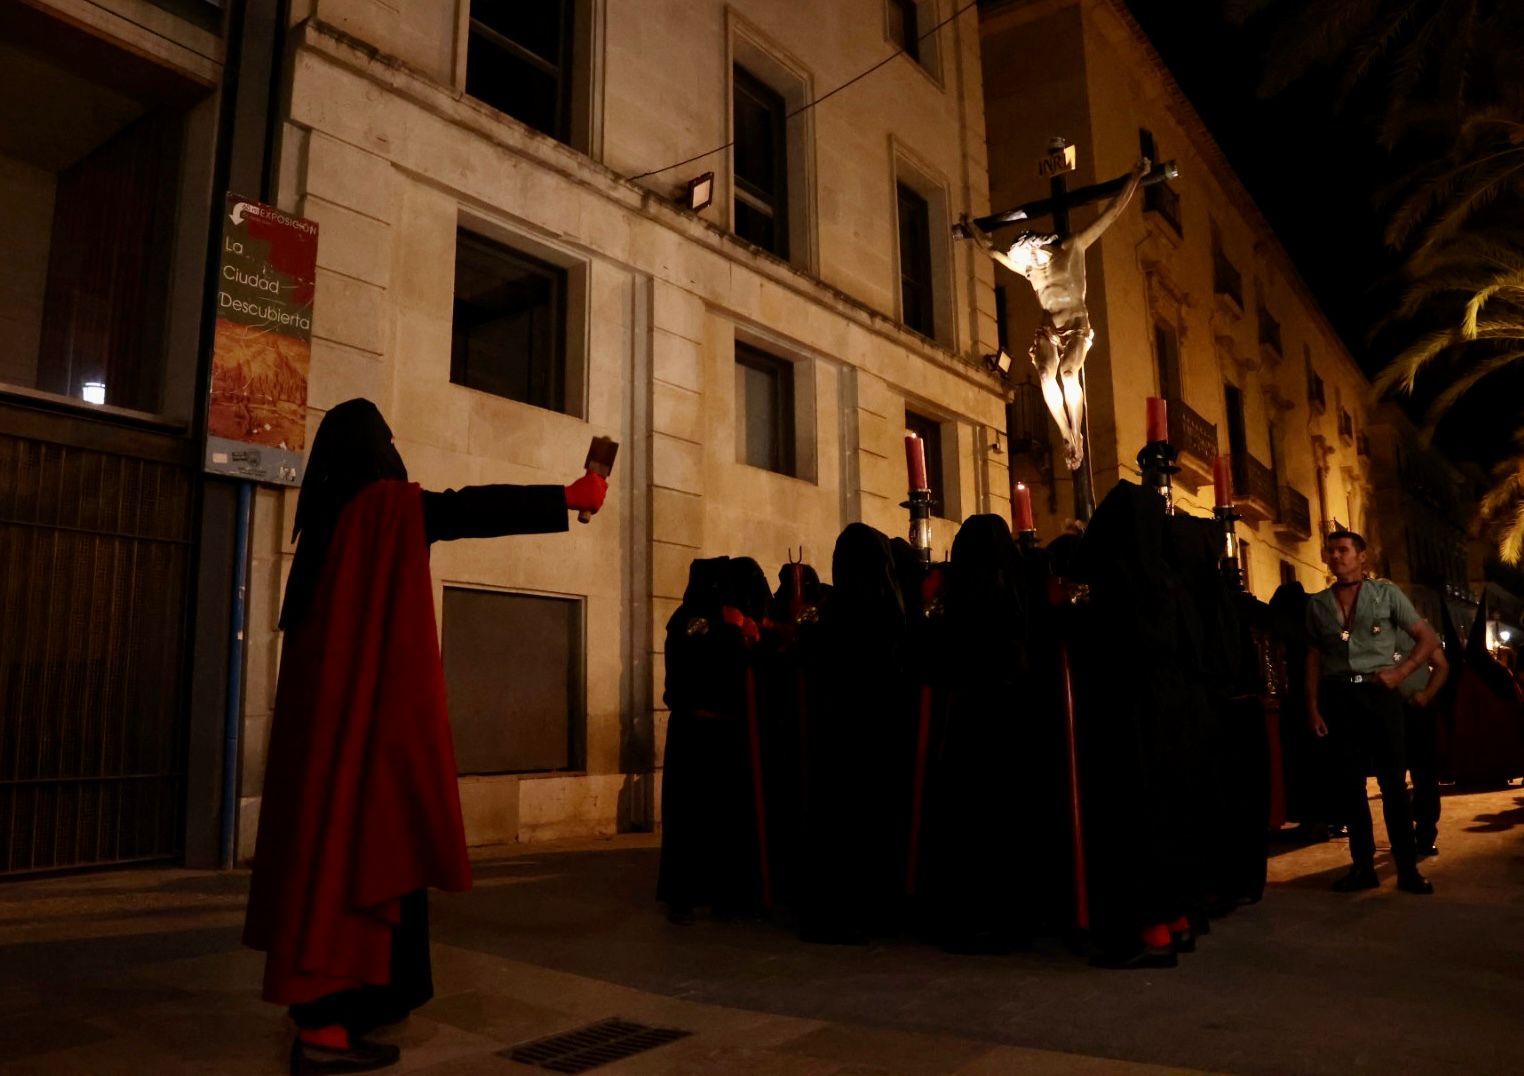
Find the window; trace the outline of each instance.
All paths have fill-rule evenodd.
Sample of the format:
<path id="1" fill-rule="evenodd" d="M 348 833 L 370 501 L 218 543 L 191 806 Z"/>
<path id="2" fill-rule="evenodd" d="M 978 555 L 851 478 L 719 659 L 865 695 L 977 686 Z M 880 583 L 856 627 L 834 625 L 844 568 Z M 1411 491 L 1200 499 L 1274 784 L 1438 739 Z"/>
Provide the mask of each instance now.
<path id="1" fill-rule="evenodd" d="M 1177 235 L 1183 236 L 1183 231 L 1179 193 L 1171 183 L 1158 183 L 1143 189 L 1144 211 L 1154 213 L 1166 221 Z M 1140 153 L 1156 165 L 1162 162 L 1152 131 L 1146 129 L 1139 129 Z"/>
<path id="2" fill-rule="evenodd" d="M 743 343 L 736 342 L 737 418 L 740 463 L 796 477 L 794 364 Z"/>
<path id="3" fill-rule="evenodd" d="M 1183 399 L 1179 354 L 1178 333 L 1174 326 L 1164 321 L 1156 321 L 1154 325 L 1157 372 L 1160 395 L 1169 401 L 1178 401 Z"/>
<path id="4" fill-rule="evenodd" d="M 1243 291 L 1241 274 L 1225 253 L 1218 225 L 1213 221 L 1211 227 L 1212 248 L 1214 271 L 1214 293 L 1229 298 L 1240 313 L 1243 309 Z"/>
<path id="5" fill-rule="evenodd" d="M 1281 585 L 1294 584 L 1297 580 L 1296 572 L 1294 566 L 1289 562 L 1281 559 L 1279 568 Z"/>
<path id="6" fill-rule="evenodd" d="M 741 66 L 734 67 L 734 109 L 735 231 L 740 237 L 784 259 L 789 257 L 788 172 L 785 101 L 782 96 Z"/>
<path id="7" fill-rule="evenodd" d="M 908 327 L 928 337 L 935 337 L 935 320 L 930 231 L 930 210 L 926 199 L 901 182 L 897 187 L 899 235 L 899 265 L 901 281 L 902 321 Z"/>
<path id="8" fill-rule="evenodd" d="M 541 0 L 535 3 L 474 2 L 470 6 L 465 93 L 541 132 L 564 142 L 571 140 L 571 121 L 573 46 L 573 13 L 575 0 Z"/>
<path id="9" fill-rule="evenodd" d="M 463 229 L 457 235 L 454 313 L 452 331 L 451 382 L 554 411 L 567 411 L 568 395 L 565 329 L 566 325 L 568 271 Z"/>
<path id="10" fill-rule="evenodd" d="M 1004 285 L 996 285 L 994 295 L 997 338 L 998 345 L 1001 350 L 1009 351 L 1008 319 L 1007 308 L 1007 292 Z"/>
<path id="11" fill-rule="evenodd" d="M 1326 391 L 1323 379 L 1316 373 L 1313 367 L 1310 348 L 1304 345 L 1304 360 L 1307 378 L 1309 409 L 1320 415 L 1326 411 Z"/>
<path id="12" fill-rule="evenodd" d="M 1242 393 L 1240 389 L 1231 383 L 1225 383 L 1225 403 L 1230 457 L 1235 491 L 1248 491 L 1248 458 L 1245 417 Z"/>
<path id="13" fill-rule="evenodd" d="M 583 606 L 581 600 L 518 594 L 445 586 L 443 606 L 443 660 L 458 771 L 463 774 L 564 771 L 583 767 Z"/>
<path id="14" fill-rule="evenodd" d="M 1280 322 L 1271 314 L 1261 298 L 1258 305 L 1257 314 L 1259 329 L 1259 342 L 1264 346 L 1272 350 L 1278 356 L 1282 354 L 1282 338 Z"/>
<path id="15" fill-rule="evenodd" d="M 923 441 L 928 485 L 932 494 L 934 514 L 942 518 L 954 518 L 954 513 L 946 498 L 946 487 L 942 447 L 943 431 L 941 420 L 914 412 L 907 409 L 905 417 L 905 432 L 919 437 Z"/>
<path id="16" fill-rule="evenodd" d="M 913 60 L 920 61 L 920 49 L 918 17 L 918 5 L 916 0 L 888 0 L 889 38 Z"/>

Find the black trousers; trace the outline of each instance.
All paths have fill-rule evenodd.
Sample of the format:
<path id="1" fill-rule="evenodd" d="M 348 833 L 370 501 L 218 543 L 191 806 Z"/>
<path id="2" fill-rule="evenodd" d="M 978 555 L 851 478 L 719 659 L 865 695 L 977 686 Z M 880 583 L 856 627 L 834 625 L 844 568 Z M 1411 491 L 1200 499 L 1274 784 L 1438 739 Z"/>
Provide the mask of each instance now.
<path id="1" fill-rule="evenodd" d="M 289 1015 L 299 1028 L 310 1030 L 340 1024 L 355 1034 L 400 1021 L 434 996 L 429 945 L 427 890 L 419 890 L 402 897 L 400 924 L 393 930 L 391 961 L 391 980 L 386 986 L 365 986 L 331 994 L 307 1003 L 290 1006 Z"/>
<path id="2" fill-rule="evenodd" d="M 1437 767 L 1437 715 L 1432 707 L 1421 707 L 1405 704 L 1405 737 L 1406 761 L 1412 782 L 1412 808 L 1416 844 L 1420 846 L 1431 846 L 1436 840 L 1441 809 Z"/>
<path id="3" fill-rule="evenodd" d="M 1374 773 L 1380 786 L 1392 857 L 1401 873 L 1413 870 L 1416 862 L 1412 815 L 1406 788 L 1404 752 L 1404 702 L 1399 694 L 1373 681 L 1354 683 L 1326 677 L 1319 687 L 1319 708 L 1328 727 L 1335 782 L 1335 807 L 1348 827 L 1351 858 L 1357 868 L 1373 864 L 1375 846 L 1366 788 L 1367 775 Z"/>

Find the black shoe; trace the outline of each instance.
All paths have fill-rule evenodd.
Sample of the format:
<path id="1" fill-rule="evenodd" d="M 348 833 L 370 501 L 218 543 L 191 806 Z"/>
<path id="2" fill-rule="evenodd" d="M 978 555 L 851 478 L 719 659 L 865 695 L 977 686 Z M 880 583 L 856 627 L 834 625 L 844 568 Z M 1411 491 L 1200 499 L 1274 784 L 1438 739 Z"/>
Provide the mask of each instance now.
<path id="1" fill-rule="evenodd" d="M 1435 891 L 1432 883 L 1415 870 L 1411 872 L 1400 875 L 1397 884 L 1397 888 L 1404 892 L 1417 895 L 1430 895 Z"/>
<path id="2" fill-rule="evenodd" d="M 1185 930 L 1171 933 L 1172 947 L 1176 953 L 1193 953 L 1196 949 L 1196 939 L 1193 931 L 1188 928 Z"/>
<path id="3" fill-rule="evenodd" d="M 695 914 L 691 907 L 673 905 L 668 908 L 667 918 L 670 923 L 681 926 L 687 926 L 695 923 Z"/>
<path id="4" fill-rule="evenodd" d="M 1434 839 L 1425 840 L 1419 839 L 1416 843 L 1416 858 L 1421 859 L 1433 857 L 1439 855 L 1437 845 Z"/>
<path id="5" fill-rule="evenodd" d="M 1335 892 L 1352 892 L 1379 888 L 1379 881 L 1373 867 L 1352 867 L 1347 874 L 1334 882 L 1331 887 Z"/>
<path id="6" fill-rule="evenodd" d="M 1089 962 L 1093 967 L 1117 970 L 1130 970 L 1174 968 L 1178 966 L 1178 955 L 1173 947 L 1155 947 L 1143 946 L 1131 952 L 1125 953 L 1103 953 L 1092 957 Z"/>
<path id="7" fill-rule="evenodd" d="M 352 1039 L 348 1049 L 336 1049 L 309 1044 L 298 1038 L 293 1042 L 290 1059 L 291 1076 L 321 1076 L 325 1074 L 357 1073 L 382 1069 L 397 1063 L 400 1057 L 400 1048 L 396 1045 L 372 1042 L 362 1039 Z"/>
<path id="8" fill-rule="evenodd" d="M 1330 840 L 1343 839 L 1347 839 L 1348 835 L 1348 830 L 1347 825 L 1339 824 L 1331 824 L 1328 828 L 1328 836 Z"/>

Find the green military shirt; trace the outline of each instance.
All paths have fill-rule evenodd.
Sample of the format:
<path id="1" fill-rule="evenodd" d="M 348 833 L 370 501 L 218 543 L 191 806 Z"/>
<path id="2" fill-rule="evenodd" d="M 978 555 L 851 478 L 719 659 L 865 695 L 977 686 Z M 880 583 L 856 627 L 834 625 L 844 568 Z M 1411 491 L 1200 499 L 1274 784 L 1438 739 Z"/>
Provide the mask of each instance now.
<path id="1" fill-rule="evenodd" d="M 1330 588 L 1312 595 L 1307 608 L 1307 630 L 1322 659 L 1322 675 L 1372 674 L 1382 669 L 1395 666 L 1394 653 L 1399 650 L 1399 630 L 1413 636 L 1421 617 L 1406 595 L 1394 583 L 1368 577 L 1361 585 L 1349 624 L 1349 639 L 1341 638 L 1345 628 L 1344 617 L 1334 590 Z"/>
<path id="2" fill-rule="evenodd" d="M 1432 674 L 1431 666 L 1426 661 L 1404 680 L 1397 689 L 1404 699 L 1410 699 L 1420 691 L 1427 687 Z M 1394 663 L 1400 665 L 1416 647 L 1416 641 L 1405 631 L 1399 629 L 1393 655 Z"/>

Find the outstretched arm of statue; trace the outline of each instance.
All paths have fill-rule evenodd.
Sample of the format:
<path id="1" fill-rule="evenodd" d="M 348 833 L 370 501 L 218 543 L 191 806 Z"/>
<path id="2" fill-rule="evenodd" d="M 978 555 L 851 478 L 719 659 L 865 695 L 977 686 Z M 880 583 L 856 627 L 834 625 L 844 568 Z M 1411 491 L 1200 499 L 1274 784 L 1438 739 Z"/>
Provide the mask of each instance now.
<path id="1" fill-rule="evenodd" d="M 1124 211 L 1152 166 L 1151 161 L 1146 156 L 1137 162 L 1127 185 L 1113 199 L 1093 222 L 1076 234 L 1075 238 L 1082 248 L 1087 248 L 1095 242 Z"/>
<path id="2" fill-rule="evenodd" d="M 1020 275 L 1025 275 L 1022 269 L 1011 262 L 1006 250 L 996 247 L 991 236 L 982 230 L 965 212 L 953 228 L 953 232 L 957 237 L 972 239 L 981 251 L 1003 266 Z"/>

